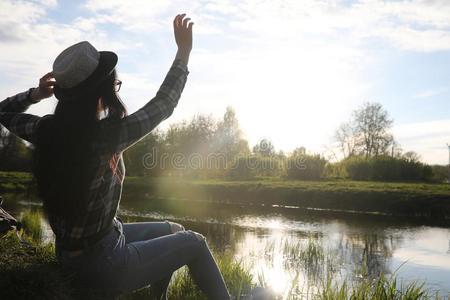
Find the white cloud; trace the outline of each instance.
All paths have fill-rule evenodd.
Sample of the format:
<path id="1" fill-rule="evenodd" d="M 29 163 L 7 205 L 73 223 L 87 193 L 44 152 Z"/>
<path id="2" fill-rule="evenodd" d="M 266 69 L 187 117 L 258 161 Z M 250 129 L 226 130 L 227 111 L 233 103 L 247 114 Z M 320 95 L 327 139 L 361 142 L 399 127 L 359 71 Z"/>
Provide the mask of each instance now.
<path id="1" fill-rule="evenodd" d="M 104 23 L 109 23 L 119 25 L 122 29 L 142 34 L 148 34 L 157 31 L 166 31 L 171 30 L 172 21 L 176 14 L 186 12 L 195 22 L 195 31 L 197 35 L 202 34 L 217 34 L 223 31 L 212 22 L 218 19 L 210 14 L 204 13 L 202 3 L 198 1 L 192 1 L 188 2 L 179 0 L 174 1 L 156 0 L 149 1 L 145 0 L 138 0 L 122 1 L 118 0 L 112 1 L 92 0 L 88 0 L 84 7 L 95 15 L 91 18 L 91 22 Z"/>
<path id="2" fill-rule="evenodd" d="M 356 43 L 363 43 L 368 38 L 379 38 L 400 49 L 423 52 L 445 50 L 450 48 L 450 17 L 450 1 L 407 1 L 397 2 L 375 1 L 356 1 L 350 5 L 342 1 L 261 1 L 245 0 L 235 4 L 233 9 L 225 9 L 222 4 L 215 11 L 220 10 L 229 17 L 230 26 L 236 29 L 251 32 L 268 37 L 273 36 L 279 38 L 295 38 L 299 36 L 313 34 L 332 39 L 336 38 L 341 39 L 347 37 L 347 42 L 351 40 Z"/>
<path id="3" fill-rule="evenodd" d="M 450 49 L 450 32 L 443 30 L 419 30 L 406 26 L 392 28 L 388 27 L 380 28 L 373 31 L 373 34 L 389 40 L 393 45 L 402 50 L 408 50 L 422 52 L 428 52 L 448 50 Z"/>
<path id="4" fill-rule="evenodd" d="M 448 164 L 448 150 L 445 143 L 450 143 L 450 120 L 437 120 L 435 121 L 413 123 L 394 126 L 393 131 L 394 135 L 402 147 L 406 151 L 414 151 L 420 154 L 423 160 L 429 163 L 438 164 Z"/>
<path id="5" fill-rule="evenodd" d="M 430 98 L 436 96 L 441 95 L 447 92 L 448 92 L 448 88 L 444 87 L 441 88 L 433 89 L 422 91 L 418 93 L 413 96 L 415 98 Z"/>
<path id="6" fill-rule="evenodd" d="M 58 4 L 58 0 L 37 0 L 36 2 L 47 7 L 53 8 L 57 6 Z"/>
<path id="7" fill-rule="evenodd" d="M 91 11 L 97 14 L 95 18 L 107 15 L 109 22 L 123 26 L 123 28 L 128 30 L 149 31 L 162 28 L 167 23 L 163 20 L 162 15 L 170 6 L 170 1 L 162 1 L 156 0 L 150 1 L 142 0 L 120 1 L 112 1 L 90 0 L 86 3 L 85 7 Z"/>
<path id="8" fill-rule="evenodd" d="M 45 9 L 36 4 L 28 2 L 22 2 L 5 0 L 0 2 L 0 24 L 2 25 L 0 28 L 9 29 L 4 27 L 5 25 L 10 24 L 16 24 L 27 23 L 35 21 L 41 16 L 45 15 Z"/>

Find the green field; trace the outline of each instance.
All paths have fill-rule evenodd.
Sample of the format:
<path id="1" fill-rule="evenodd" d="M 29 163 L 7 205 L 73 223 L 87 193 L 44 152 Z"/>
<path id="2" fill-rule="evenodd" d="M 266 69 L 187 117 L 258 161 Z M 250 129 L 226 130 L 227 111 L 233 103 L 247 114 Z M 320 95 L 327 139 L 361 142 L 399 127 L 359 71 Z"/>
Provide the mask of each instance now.
<path id="1" fill-rule="evenodd" d="M 367 182 L 357 181 L 291 181 L 279 179 L 265 179 L 250 181 L 198 180 L 186 180 L 171 178 L 149 178 L 129 177 L 125 182 L 124 188 L 127 195 L 131 194 L 136 197 L 144 195 L 188 201 L 206 201 L 224 203 L 261 205 L 272 206 L 288 206 L 350 212 L 359 212 L 405 216 L 433 217 L 435 219 L 447 219 L 450 215 L 450 188 L 449 184 Z"/>

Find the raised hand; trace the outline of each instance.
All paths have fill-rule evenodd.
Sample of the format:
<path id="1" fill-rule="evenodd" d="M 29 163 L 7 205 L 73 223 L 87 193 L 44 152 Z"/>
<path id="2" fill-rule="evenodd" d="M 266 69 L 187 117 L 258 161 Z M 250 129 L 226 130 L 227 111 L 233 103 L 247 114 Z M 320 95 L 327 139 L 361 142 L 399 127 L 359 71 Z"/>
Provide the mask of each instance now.
<path id="1" fill-rule="evenodd" d="M 50 71 L 49 73 L 45 74 L 39 81 L 39 86 L 38 88 L 34 88 L 31 93 L 31 98 L 33 102 L 37 102 L 43 99 L 51 97 L 53 94 L 53 87 L 55 83 L 53 75 Z"/>
<path id="2" fill-rule="evenodd" d="M 194 24 L 193 22 L 188 22 L 192 19 L 190 18 L 183 18 L 187 15 L 184 13 L 176 16 L 173 21 L 174 32 L 176 44 L 177 44 L 178 48 L 186 51 L 190 51 L 192 48 L 192 28 Z"/>
<path id="3" fill-rule="evenodd" d="M 192 30 L 193 22 L 188 22 L 192 19 L 188 18 L 184 18 L 187 14 L 179 14 L 174 18 L 173 23 L 175 39 L 178 49 L 175 59 L 180 59 L 186 63 L 186 65 L 188 64 L 191 48 L 192 50 Z"/>

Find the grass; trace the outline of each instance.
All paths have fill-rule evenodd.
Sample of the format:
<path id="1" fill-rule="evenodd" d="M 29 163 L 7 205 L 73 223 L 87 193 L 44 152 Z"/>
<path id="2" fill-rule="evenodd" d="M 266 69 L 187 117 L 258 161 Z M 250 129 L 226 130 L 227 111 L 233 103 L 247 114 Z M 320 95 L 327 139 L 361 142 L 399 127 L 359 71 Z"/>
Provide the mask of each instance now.
<path id="1" fill-rule="evenodd" d="M 41 222 L 42 218 L 42 214 L 39 211 L 35 210 L 27 210 L 22 213 L 20 220 L 23 226 L 25 233 L 34 240 L 37 241 L 41 241 L 43 236 L 43 230 Z"/>
<path id="2" fill-rule="evenodd" d="M 2 299 L 71 299 L 68 295 L 72 289 L 59 271 L 54 254 L 54 249 L 52 244 L 45 245 L 37 243 L 25 235 L 22 238 L 28 242 L 22 243 L 14 233 L 10 233 L 0 238 L 0 290 Z"/>
<path id="3" fill-rule="evenodd" d="M 230 293 L 238 298 L 241 298 L 248 293 L 255 286 L 252 282 L 253 278 L 249 269 L 244 266 L 241 262 L 237 262 L 227 255 L 217 255 L 217 262 L 228 288 Z M 173 278 L 169 291 L 169 299 L 187 299 L 185 300 L 193 299 L 206 299 L 200 292 L 192 280 L 187 269 L 183 267 Z"/>
<path id="4" fill-rule="evenodd" d="M 24 172 L 6 172 L 0 171 L 0 192 L 26 191 L 28 188 L 31 181 L 31 174 Z"/>
<path id="5" fill-rule="evenodd" d="M 43 244 L 32 239 L 22 233 L 22 238 L 26 240 L 26 243 L 21 242 L 14 232 L 0 238 L 0 283 L 1 297 L 7 299 L 100 299 L 100 295 L 92 291 L 79 291 L 72 285 L 70 280 L 61 273 L 54 256 L 54 248 L 52 244 Z M 387 277 L 383 276 L 373 279 L 363 279 L 353 284 L 347 282 L 335 283 L 333 276 L 329 275 L 317 287 L 308 287 L 300 286 L 293 281 L 289 290 L 284 299 L 342 300 L 346 299 L 357 300 L 371 299 L 384 300 L 442 299 L 436 294 L 430 294 L 421 283 L 415 282 L 407 284 L 399 284 L 395 276 Z M 255 286 L 255 281 L 248 267 L 226 255 L 218 255 L 218 263 L 231 293 L 238 299 L 249 299 L 244 296 Z M 186 269 L 180 269 L 172 278 L 169 293 L 169 299 L 205 299 L 192 280 Z M 306 262 L 313 260 L 319 263 L 323 257 L 318 247 L 312 242 L 308 242 L 305 249 L 300 249 L 299 257 L 303 257 Z M 135 299 L 148 299 L 151 294 L 151 290 L 147 288 L 130 294 L 119 296 L 120 300 Z M 268 285 L 264 280 L 264 274 L 260 275 L 259 281 L 261 286 Z"/>
<path id="6" fill-rule="evenodd" d="M 449 184 L 386 182 L 372 182 L 341 180 L 308 181 L 288 180 L 277 178 L 263 178 L 255 180 L 237 181 L 205 179 L 201 180 L 187 180 L 171 177 L 150 178 L 146 177 L 127 177 L 124 186 L 125 195 L 130 199 L 138 199 L 146 195 L 156 198 L 172 199 L 182 201 L 202 201 L 219 203 L 246 204 L 272 206 L 284 206 L 323 210 L 336 213 L 363 213 L 426 218 L 435 223 L 448 223 L 450 216 L 450 191 Z M 0 172 L 0 192 L 17 191 L 27 191 L 30 185 L 31 177 L 28 173 L 12 172 Z"/>
<path id="7" fill-rule="evenodd" d="M 398 289 L 397 278 L 395 277 L 385 277 L 383 275 L 374 280 L 365 280 L 350 286 L 346 281 L 340 285 L 337 286 L 333 285 L 331 279 L 327 280 L 322 286 L 319 294 L 314 297 L 314 299 L 327 300 L 344 300 L 348 299 L 357 300 L 361 299 L 394 300 L 409 300 L 432 299 L 440 299 L 438 295 L 432 295 L 424 289 L 423 284 L 413 283 L 406 285 L 401 285 Z"/>
<path id="8" fill-rule="evenodd" d="M 215 255 L 219 269 L 220 269 L 230 293 L 238 299 L 245 297 L 254 286 L 253 279 L 249 269 L 244 266 L 241 262 L 234 261 L 229 255 Z M 191 300 L 202 300 L 206 298 L 198 288 L 192 279 L 187 268 L 184 267 L 175 272 L 170 284 L 168 294 L 168 299 Z M 152 293 L 151 288 L 145 288 L 130 294 L 120 296 L 118 300 L 132 300 L 151 299 Z"/>
<path id="9" fill-rule="evenodd" d="M 157 178 L 127 177 L 124 188 L 127 196 L 138 197 L 147 194 L 153 197 L 189 201 L 201 201 L 223 203 L 263 205 L 268 206 L 289 206 L 327 210 L 339 213 L 353 213 L 357 212 L 403 216 L 425 217 L 437 222 L 447 222 L 450 217 L 450 189 L 448 184 L 368 182 L 339 180 L 329 181 L 298 181 L 269 178 L 251 181 L 201 180 L 186 180 L 174 178 Z"/>

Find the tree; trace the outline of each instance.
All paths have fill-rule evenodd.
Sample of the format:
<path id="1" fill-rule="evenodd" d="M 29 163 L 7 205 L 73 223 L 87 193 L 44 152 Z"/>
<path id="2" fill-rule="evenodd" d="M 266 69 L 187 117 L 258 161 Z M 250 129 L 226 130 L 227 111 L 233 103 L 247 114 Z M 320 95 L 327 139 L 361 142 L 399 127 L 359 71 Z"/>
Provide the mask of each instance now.
<path id="1" fill-rule="evenodd" d="M 0 170 L 9 171 L 29 171 L 31 163 L 31 149 L 19 138 L 5 129 L 0 127 Z"/>
<path id="2" fill-rule="evenodd" d="M 412 163 L 417 163 L 421 161 L 420 155 L 413 151 L 409 151 L 403 154 L 403 159 L 404 157 L 405 161 Z"/>
<path id="3" fill-rule="evenodd" d="M 162 131 L 156 130 L 147 135 L 139 142 L 132 147 L 126 150 L 123 155 L 125 164 L 126 164 L 127 173 L 132 176 L 154 176 L 161 175 L 165 166 L 160 164 L 160 157 L 165 151 L 163 141 L 163 136 Z"/>
<path id="4" fill-rule="evenodd" d="M 276 152 L 274 146 L 270 140 L 266 139 L 261 139 L 253 148 L 253 152 L 254 154 L 258 154 L 264 157 L 269 157 L 274 156 Z"/>
<path id="5" fill-rule="evenodd" d="M 355 132 L 354 128 L 350 122 L 345 122 L 347 123 L 342 123 L 336 131 L 335 134 L 335 139 L 338 143 L 338 148 L 342 151 L 344 159 L 351 156 L 355 154 L 356 146 Z"/>
<path id="6" fill-rule="evenodd" d="M 306 153 L 306 148 L 302 146 L 295 148 L 292 153 L 291 156 L 298 156 L 305 155 Z"/>
<path id="7" fill-rule="evenodd" d="M 367 158 L 381 155 L 388 154 L 389 149 L 394 149 L 390 152 L 393 152 L 397 146 L 390 131 L 393 121 L 389 116 L 387 111 L 378 103 L 374 103 L 366 102 L 359 108 L 354 111 L 349 122 L 341 124 L 335 133 L 335 139 L 338 143 L 338 146 L 343 154 L 344 158 L 350 157 L 354 155 L 362 155 Z"/>
<path id="8" fill-rule="evenodd" d="M 230 162 L 239 154 L 248 154 L 249 152 L 248 142 L 242 137 L 242 132 L 239 126 L 239 123 L 233 108 L 228 106 L 222 120 L 217 123 L 217 128 L 215 132 L 215 151 L 225 154 L 228 162 Z"/>
<path id="9" fill-rule="evenodd" d="M 390 119 L 387 111 L 378 103 L 372 103 L 366 102 L 358 109 L 354 111 L 353 119 L 356 136 L 356 144 L 360 151 L 367 157 L 377 156 L 383 154 L 385 154 L 388 148 L 393 142 L 393 136 L 389 132 L 394 120 Z"/>
<path id="10" fill-rule="evenodd" d="M 196 115 L 191 120 L 178 123 L 172 124 L 165 134 L 165 142 L 168 152 L 172 154 L 176 153 L 180 153 L 184 155 L 189 155 L 193 153 L 197 153 L 202 154 L 210 152 L 216 126 L 216 124 L 210 115 Z"/>

